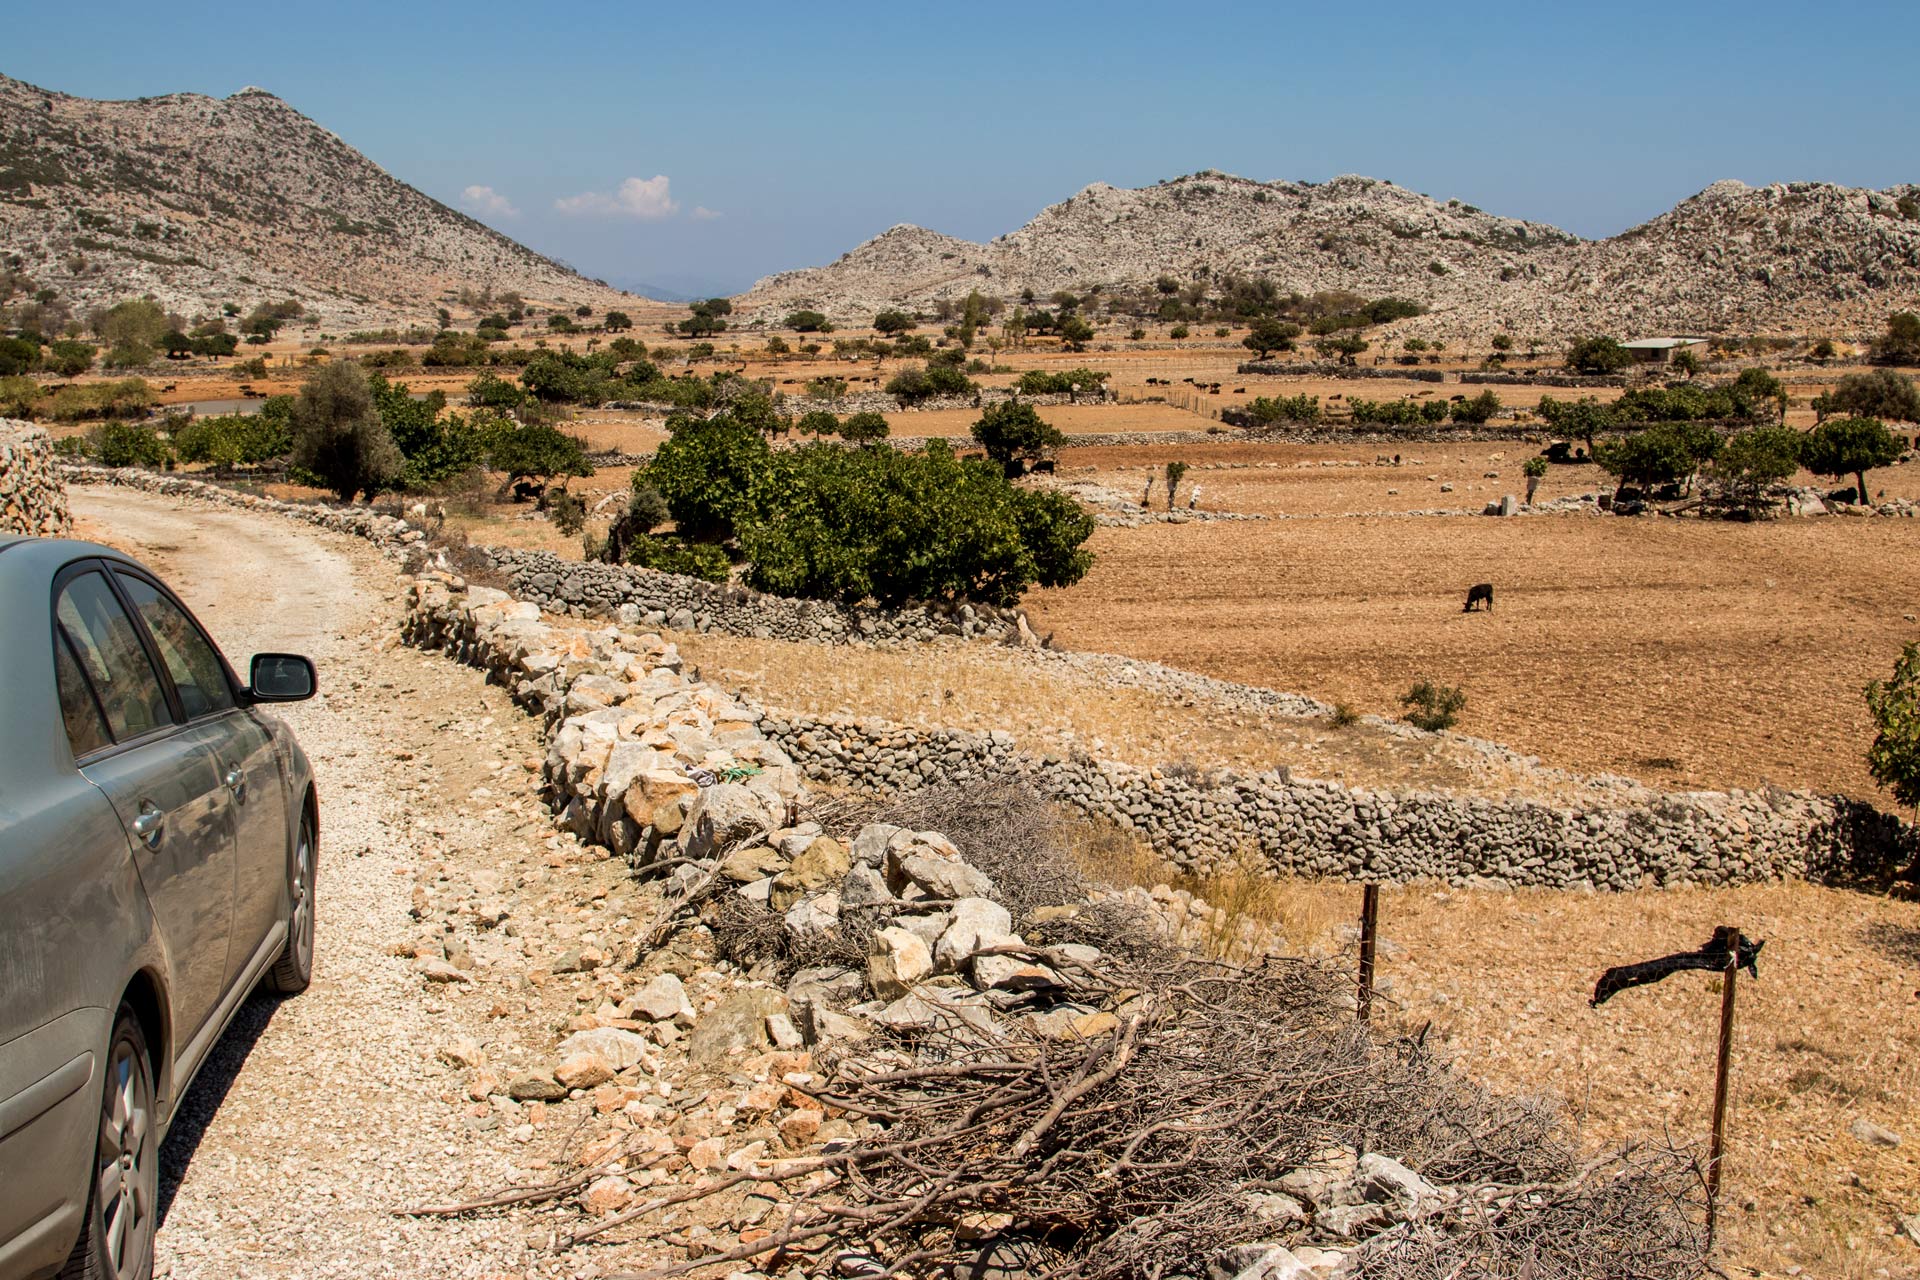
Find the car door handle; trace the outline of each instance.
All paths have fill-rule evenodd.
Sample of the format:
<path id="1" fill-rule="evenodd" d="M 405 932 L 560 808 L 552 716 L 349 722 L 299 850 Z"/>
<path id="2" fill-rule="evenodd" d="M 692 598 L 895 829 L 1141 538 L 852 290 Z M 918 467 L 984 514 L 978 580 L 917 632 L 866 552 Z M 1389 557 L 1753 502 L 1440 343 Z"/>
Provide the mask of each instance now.
<path id="1" fill-rule="evenodd" d="M 228 788 L 237 802 L 244 803 L 246 798 L 245 794 L 246 782 L 245 774 L 241 768 L 235 767 L 227 769 L 223 777 L 224 785 Z"/>
<path id="2" fill-rule="evenodd" d="M 133 833 L 150 849 L 157 848 L 164 834 L 165 813 L 149 801 L 143 802 L 141 810 L 132 822 Z"/>

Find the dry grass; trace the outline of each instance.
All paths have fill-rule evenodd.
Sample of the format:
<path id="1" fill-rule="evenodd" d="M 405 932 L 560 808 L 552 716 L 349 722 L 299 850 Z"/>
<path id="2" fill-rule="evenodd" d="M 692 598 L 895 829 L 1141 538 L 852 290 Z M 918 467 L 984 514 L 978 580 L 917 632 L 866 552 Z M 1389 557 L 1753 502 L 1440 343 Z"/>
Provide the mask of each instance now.
<path id="1" fill-rule="evenodd" d="M 1129 687 L 1101 677 L 1098 669 L 1033 659 L 1017 650 L 991 645 L 854 649 L 714 634 L 677 635 L 679 650 L 708 677 L 770 705 L 820 716 L 879 717 L 907 725 L 1008 731 L 1029 754 L 1083 750 L 1102 758 L 1151 768 L 1182 767 L 1192 762 L 1257 771 L 1283 766 L 1304 777 L 1337 779 L 1353 785 L 1410 787 L 1477 794 L 1572 798 L 1572 793 L 1444 738 L 1408 739 L 1360 723 L 1337 728 L 1330 719 L 1292 717 L 1217 706 L 1194 698 Z"/>

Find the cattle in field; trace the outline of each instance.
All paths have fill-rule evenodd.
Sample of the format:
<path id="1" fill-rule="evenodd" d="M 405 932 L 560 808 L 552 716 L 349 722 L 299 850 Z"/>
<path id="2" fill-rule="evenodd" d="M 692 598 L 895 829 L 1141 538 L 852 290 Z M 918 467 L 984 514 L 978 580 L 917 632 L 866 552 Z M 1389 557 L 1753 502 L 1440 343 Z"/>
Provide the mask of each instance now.
<path id="1" fill-rule="evenodd" d="M 1475 610 L 1477 604 L 1484 604 L 1487 611 L 1493 611 L 1493 588 L 1491 583 L 1482 583 L 1471 586 L 1468 591 L 1463 612 L 1470 612 Z"/>

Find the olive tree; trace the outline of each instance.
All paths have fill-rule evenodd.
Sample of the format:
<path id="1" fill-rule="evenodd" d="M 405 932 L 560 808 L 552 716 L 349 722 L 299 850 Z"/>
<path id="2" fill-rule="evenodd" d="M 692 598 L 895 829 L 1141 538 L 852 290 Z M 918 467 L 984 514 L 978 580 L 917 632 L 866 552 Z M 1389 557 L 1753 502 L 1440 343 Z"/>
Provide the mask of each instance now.
<path id="1" fill-rule="evenodd" d="M 1834 391 L 1821 398 L 1820 411 L 1855 417 L 1920 423 L 1920 389 L 1910 377 L 1885 368 L 1842 377 Z"/>
<path id="2" fill-rule="evenodd" d="M 984 449 L 988 456 L 1008 470 L 1017 472 L 1024 463 L 1042 458 L 1047 450 L 1065 445 L 1065 436 L 1060 430 L 1045 422 L 1030 404 L 1008 401 L 989 406 L 972 427 L 972 437 Z"/>
<path id="3" fill-rule="evenodd" d="M 289 424 L 292 445 L 289 462 L 296 472 L 308 474 L 346 503 L 363 493 L 370 496 L 393 485 L 403 473 L 404 459 L 380 415 L 368 378 L 359 365 L 349 360 L 323 365 L 304 382 L 290 409 Z"/>
<path id="4" fill-rule="evenodd" d="M 1865 476 L 1868 470 L 1889 465 L 1898 460 L 1902 451 L 1899 442 L 1878 419 L 1864 417 L 1849 417 L 1824 421 L 1807 434 L 1802 450 L 1802 462 L 1812 473 L 1835 478 L 1854 476 L 1859 502 L 1868 502 L 1868 491 Z"/>

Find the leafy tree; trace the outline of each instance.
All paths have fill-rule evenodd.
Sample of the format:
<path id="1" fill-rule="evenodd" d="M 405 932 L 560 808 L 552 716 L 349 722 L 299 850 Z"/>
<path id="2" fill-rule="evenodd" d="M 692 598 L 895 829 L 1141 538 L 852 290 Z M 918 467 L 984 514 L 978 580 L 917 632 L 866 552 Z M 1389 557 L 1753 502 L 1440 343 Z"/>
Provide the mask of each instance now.
<path id="1" fill-rule="evenodd" d="M 1577 340 L 1569 348 L 1566 355 L 1565 366 L 1574 372 L 1596 375 L 1614 373 L 1629 366 L 1634 358 L 1615 338 L 1603 335 L 1596 335 Z"/>
<path id="2" fill-rule="evenodd" d="M 548 479 L 591 476 L 595 470 L 587 457 L 584 443 L 580 438 L 565 434 L 550 425 L 507 423 L 489 441 L 487 459 L 491 469 L 506 476 L 506 486 L 514 491 L 516 498 L 529 488 L 539 486 Z"/>
<path id="3" fill-rule="evenodd" d="M 1898 312 L 1890 316 L 1884 334 L 1873 346 L 1873 359 L 1878 363 L 1896 365 L 1920 365 L 1920 316 L 1913 312 Z"/>
<path id="4" fill-rule="evenodd" d="M 1815 474 L 1838 478 L 1851 475 L 1855 478 L 1859 502 L 1870 502 L 1865 476 L 1868 470 L 1897 462 L 1902 450 L 1899 442 L 1879 420 L 1865 417 L 1848 417 L 1824 421 L 1807 434 L 1801 455 L 1802 464 Z"/>
<path id="5" fill-rule="evenodd" d="M 878 333 L 893 336 L 913 330 L 917 327 L 918 321 L 911 315 L 899 309 L 888 309 L 880 312 L 874 317 L 872 326 Z"/>
<path id="6" fill-rule="evenodd" d="M 1616 430 L 1620 422 L 1612 406 L 1600 402 L 1594 397 L 1585 397 L 1569 402 L 1557 401 L 1550 395 L 1542 397 L 1537 409 L 1540 416 L 1561 433 L 1584 441 L 1589 455 L 1594 455 L 1597 438 L 1601 433 Z"/>
<path id="7" fill-rule="evenodd" d="M 102 360 L 105 368 L 122 370 L 141 367 L 152 362 L 155 353 L 152 347 L 143 342 L 133 341 L 123 341 L 112 346 Z"/>
<path id="8" fill-rule="evenodd" d="M 1492 349 L 1503 354 L 1512 350 L 1514 346 L 1514 340 L 1512 336 L 1504 333 L 1493 335 L 1491 342 Z"/>
<path id="9" fill-rule="evenodd" d="M 822 333 L 832 332 L 833 326 L 827 317 L 822 312 L 802 309 L 789 314 L 784 321 L 785 326 L 801 333 L 817 332 Z"/>
<path id="10" fill-rule="evenodd" d="M 261 413 L 196 418 L 173 431 L 174 445 L 181 462 L 206 463 L 225 467 L 266 462 L 285 455 L 292 446 L 285 415 Z"/>
<path id="11" fill-rule="evenodd" d="M 709 337 L 724 331 L 728 324 L 722 317 L 731 312 L 731 303 L 724 299 L 715 299 L 690 305 L 690 317 L 678 322 L 678 332 L 697 338 Z"/>
<path id="12" fill-rule="evenodd" d="M 1091 324 L 1078 315 L 1065 315 L 1058 321 L 1057 328 L 1066 350 L 1077 352 L 1083 350 L 1095 335 L 1095 331 Z"/>
<path id="13" fill-rule="evenodd" d="M 1702 368 L 1702 363 L 1697 355 L 1689 350 L 1682 350 L 1673 356 L 1671 363 L 1673 367 L 1685 376 L 1692 377 L 1698 374 Z"/>
<path id="14" fill-rule="evenodd" d="M 529 394 L 519 386 L 490 372 L 483 372 L 469 383 L 467 389 L 468 400 L 473 406 L 508 412 L 520 409 L 529 400 Z"/>
<path id="15" fill-rule="evenodd" d="M 90 435 L 92 453 L 102 465 L 110 467 L 132 467 L 159 468 L 171 461 L 172 454 L 167 444 L 149 425 L 109 421 L 95 428 Z"/>
<path id="16" fill-rule="evenodd" d="M 1708 427 L 1685 423 L 1661 423 L 1599 444 L 1594 453 L 1594 460 L 1623 486 L 1634 485 L 1649 487 L 1689 480 L 1700 465 L 1716 454 L 1719 437 Z"/>
<path id="17" fill-rule="evenodd" d="M 1825 412 L 1898 421 L 1920 422 L 1920 391 L 1913 379 L 1889 369 L 1876 369 L 1869 372 L 1843 376 L 1834 390 L 1823 398 Z"/>
<path id="18" fill-rule="evenodd" d="M 1319 397 L 1303 394 L 1290 397 L 1257 397 L 1247 404 L 1246 411 L 1257 425 L 1265 425 L 1280 421 L 1304 423 L 1318 422 L 1322 415 Z"/>
<path id="19" fill-rule="evenodd" d="M 97 348 L 87 343 L 71 340 L 60 340 L 52 343 L 43 359 L 46 369 L 64 377 L 73 377 L 86 372 L 92 367 Z M 232 335 L 223 335 L 230 341 Z"/>
<path id="20" fill-rule="evenodd" d="M 13 377 L 32 372 L 38 365 L 41 359 L 41 347 L 36 343 L 20 338 L 0 337 L 0 377 Z"/>
<path id="21" fill-rule="evenodd" d="M 1400 701 L 1408 709 L 1405 719 L 1416 727 L 1431 732 L 1436 732 L 1451 728 L 1467 701 L 1463 691 L 1457 687 L 1433 683 L 1425 678 L 1413 685 Z"/>
<path id="22" fill-rule="evenodd" d="M 636 473 L 634 482 L 651 484 L 666 501 L 681 536 L 695 541 L 721 541 L 732 537 L 743 514 L 754 477 L 765 470 L 773 453 L 761 432 L 724 412 L 702 420 L 683 416 L 668 419 L 669 439 L 660 445 L 650 462 Z"/>
<path id="23" fill-rule="evenodd" d="M 885 386 L 884 390 L 906 404 L 913 404 L 941 395 L 973 395 L 978 389 L 961 368 L 951 364 L 929 364 L 900 370 Z"/>
<path id="24" fill-rule="evenodd" d="M 1725 497 L 1750 511 L 1760 506 L 1771 488 L 1790 479 L 1800 466 L 1800 456 L 1806 437 L 1796 429 L 1775 425 L 1755 428 L 1735 435 L 1725 443 L 1713 461 L 1712 478 L 1715 486 Z"/>
<path id="25" fill-rule="evenodd" d="M 609 331 L 623 331 L 631 329 L 633 324 L 631 317 L 627 313 L 616 310 L 611 310 L 606 313 L 602 326 Z"/>
<path id="26" fill-rule="evenodd" d="M 611 397 L 611 361 L 605 356 L 591 357 L 568 351 L 542 351 L 523 367 L 520 380 L 522 387 L 535 398 L 550 403 L 599 404 Z"/>
<path id="27" fill-rule="evenodd" d="M 296 471 L 316 478 L 321 486 L 333 492 L 343 502 L 352 502 L 360 493 L 373 494 L 392 485 L 402 474 L 404 461 L 380 417 L 366 374 L 354 362 L 342 361 L 321 366 L 303 384 L 290 410 L 291 464 Z"/>
<path id="28" fill-rule="evenodd" d="M 1356 333 L 1346 332 L 1321 338 L 1315 345 L 1317 352 L 1324 357 L 1333 355 L 1342 365 L 1355 365 L 1357 356 L 1369 349 L 1370 343 Z"/>
<path id="29" fill-rule="evenodd" d="M 93 324 L 94 330 L 109 347 L 135 343 L 150 347 L 160 342 L 171 326 L 163 309 L 149 297 L 122 301 L 97 316 Z"/>
<path id="30" fill-rule="evenodd" d="M 1273 351 L 1292 351 L 1302 330 L 1299 325 L 1272 317 L 1264 317 L 1254 322 L 1249 333 L 1242 341 L 1242 345 L 1255 352 L 1260 359 L 1264 359 Z"/>
<path id="31" fill-rule="evenodd" d="M 1877 782 L 1891 791 L 1897 801 L 1920 814 L 1920 645 L 1910 642 L 1905 644 L 1890 679 L 1873 681 L 1865 688 L 1865 698 L 1876 728 L 1876 736 L 1867 753 L 1868 769 Z"/>
<path id="32" fill-rule="evenodd" d="M 562 313 L 556 312 L 549 315 L 547 321 L 547 326 L 550 331 L 561 333 L 572 333 L 576 327 L 572 318 Z"/>
<path id="33" fill-rule="evenodd" d="M 1750 418 L 1771 417 L 1776 416 L 1783 421 L 1788 401 L 1785 385 L 1766 368 L 1750 367 L 1742 371 L 1727 390 L 1738 416 Z"/>
<path id="34" fill-rule="evenodd" d="M 1008 470 L 1016 470 L 1028 462 L 1040 459 L 1048 450 L 1061 447 L 1067 442 L 1063 432 L 1044 421 L 1030 404 L 1008 401 L 988 406 L 972 428 L 972 436 L 992 460 Z"/>
<path id="35" fill-rule="evenodd" d="M 838 433 L 844 439 L 855 444 L 873 444 L 885 439 L 890 433 L 889 424 L 883 415 L 874 411 L 863 411 L 852 414 L 839 424 Z"/>
<path id="36" fill-rule="evenodd" d="M 1173 340 L 1184 340 L 1190 336 L 1190 331 L 1187 325 L 1183 324 L 1176 324 L 1169 329 L 1169 338 Z"/>
<path id="37" fill-rule="evenodd" d="M 733 306 L 729 298 L 722 296 L 716 296 L 691 305 L 692 310 L 717 317 L 724 317 L 733 313 Z"/>
<path id="38" fill-rule="evenodd" d="M 834 414 L 825 410 L 814 410 L 800 416 L 795 425 L 795 429 L 798 434 L 805 436 L 822 437 L 839 434 L 841 427 L 840 419 Z"/>

